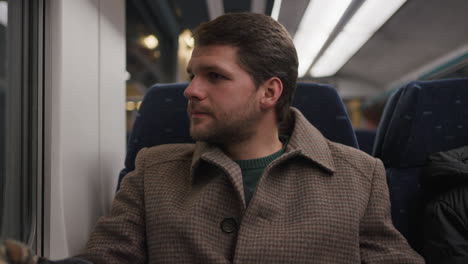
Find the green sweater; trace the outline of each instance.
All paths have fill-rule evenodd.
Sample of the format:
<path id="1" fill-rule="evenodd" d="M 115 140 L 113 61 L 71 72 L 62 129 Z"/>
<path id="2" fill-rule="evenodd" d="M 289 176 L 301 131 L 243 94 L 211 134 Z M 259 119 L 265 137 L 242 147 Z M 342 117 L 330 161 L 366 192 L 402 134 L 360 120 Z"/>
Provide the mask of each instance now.
<path id="1" fill-rule="evenodd" d="M 259 180 L 265 168 L 273 161 L 282 155 L 285 151 L 287 143 L 287 138 L 281 137 L 280 138 L 283 143 L 283 147 L 279 151 L 268 156 L 256 159 L 242 160 L 237 160 L 235 161 L 240 167 L 242 173 L 243 179 L 244 192 L 247 205 L 247 207 L 252 197 Z"/>

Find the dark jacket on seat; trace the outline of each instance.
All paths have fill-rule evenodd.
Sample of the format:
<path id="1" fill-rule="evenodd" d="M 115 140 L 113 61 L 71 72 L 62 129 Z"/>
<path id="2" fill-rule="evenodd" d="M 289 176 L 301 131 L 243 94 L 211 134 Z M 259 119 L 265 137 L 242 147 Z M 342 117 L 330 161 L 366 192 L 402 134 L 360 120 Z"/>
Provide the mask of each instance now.
<path id="1" fill-rule="evenodd" d="M 434 195 L 432 200 L 427 204 L 424 219 L 424 243 L 423 254 L 428 264 L 438 263 L 449 264 L 468 263 L 468 146 L 445 152 L 436 153 L 430 156 L 429 161 L 423 181 L 426 190 Z"/>

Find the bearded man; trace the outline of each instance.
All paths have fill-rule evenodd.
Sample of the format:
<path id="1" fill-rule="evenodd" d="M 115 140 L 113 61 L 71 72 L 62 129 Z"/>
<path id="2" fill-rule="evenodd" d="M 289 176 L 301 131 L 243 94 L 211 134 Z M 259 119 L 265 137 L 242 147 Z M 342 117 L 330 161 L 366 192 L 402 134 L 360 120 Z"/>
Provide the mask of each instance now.
<path id="1" fill-rule="evenodd" d="M 136 169 L 125 176 L 113 203 L 111 214 L 100 219 L 83 254 L 69 261 L 88 261 L 92 263 L 322 263 L 423 263 L 422 258 L 413 251 L 391 222 L 389 196 L 382 162 L 356 149 L 329 141 L 296 109 L 290 107 L 296 85 L 298 62 L 296 51 L 290 36 L 281 25 L 268 16 L 249 13 L 225 14 L 214 20 L 200 25 L 194 32 L 195 47 L 187 68 L 191 81 L 184 93 L 188 101 L 188 113 L 190 121 L 190 133 L 197 144 L 174 144 L 142 149 L 136 158 Z"/>

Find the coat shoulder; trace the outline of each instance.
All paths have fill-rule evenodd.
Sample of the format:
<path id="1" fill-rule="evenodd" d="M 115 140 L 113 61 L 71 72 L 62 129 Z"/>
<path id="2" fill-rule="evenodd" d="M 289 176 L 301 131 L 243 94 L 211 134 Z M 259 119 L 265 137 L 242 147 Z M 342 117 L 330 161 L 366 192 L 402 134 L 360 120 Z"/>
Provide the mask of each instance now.
<path id="1" fill-rule="evenodd" d="M 166 144 L 144 149 L 144 153 L 141 154 L 145 157 L 140 157 L 146 160 L 146 165 L 152 165 L 174 161 L 187 161 L 192 160 L 195 147 L 195 144 Z"/>
<path id="2" fill-rule="evenodd" d="M 330 141 L 328 141 L 330 150 L 332 154 L 335 164 L 342 164 L 348 167 L 351 166 L 355 169 L 367 175 L 369 172 L 374 170 L 377 163 L 382 164 L 380 160 L 358 149 L 338 143 Z"/>

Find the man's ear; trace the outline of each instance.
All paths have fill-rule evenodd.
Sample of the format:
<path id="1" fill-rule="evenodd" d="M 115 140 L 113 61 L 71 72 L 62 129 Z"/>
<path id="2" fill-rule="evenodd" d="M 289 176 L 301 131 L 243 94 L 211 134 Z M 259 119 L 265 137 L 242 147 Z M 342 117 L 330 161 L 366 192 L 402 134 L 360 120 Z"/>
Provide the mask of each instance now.
<path id="1" fill-rule="evenodd" d="M 261 96 L 260 103 L 261 108 L 265 110 L 274 107 L 279 99 L 283 91 L 283 87 L 282 82 L 278 77 L 272 77 L 263 83 L 260 88 L 262 92 Z"/>

